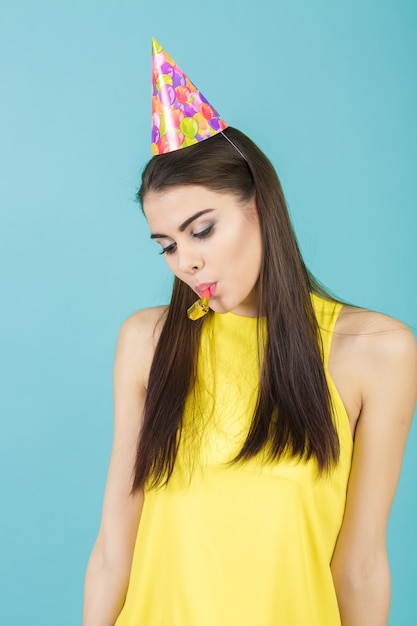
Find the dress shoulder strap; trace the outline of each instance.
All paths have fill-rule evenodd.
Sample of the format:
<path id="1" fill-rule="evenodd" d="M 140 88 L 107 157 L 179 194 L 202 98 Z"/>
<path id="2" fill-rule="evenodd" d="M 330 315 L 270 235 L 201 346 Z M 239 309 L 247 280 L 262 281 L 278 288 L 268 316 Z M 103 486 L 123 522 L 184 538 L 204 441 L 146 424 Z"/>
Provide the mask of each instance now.
<path id="1" fill-rule="evenodd" d="M 339 302 L 323 298 L 315 294 L 311 294 L 311 300 L 318 324 L 321 336 L 322 344 L 323 361 L 326 369 L 328 362 L 329 356 L 335 325 L 343 305 Z"/>

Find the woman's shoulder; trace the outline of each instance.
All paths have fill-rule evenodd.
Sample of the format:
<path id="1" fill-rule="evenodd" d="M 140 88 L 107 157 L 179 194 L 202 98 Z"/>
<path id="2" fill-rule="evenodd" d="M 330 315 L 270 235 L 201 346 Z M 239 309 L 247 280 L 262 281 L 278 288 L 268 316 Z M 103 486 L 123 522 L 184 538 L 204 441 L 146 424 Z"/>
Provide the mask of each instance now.
<path id="1" fill-rule="evenodd" d="M 336 327 L 336 344 L 340 347 L 341 355 L 349 361 L 350 366 L 354 368 L 357 376 L 361 376 L 362 381 L 381 384 L 384 379 L 388 383 L 389 375 L 402 371 L 408 375 L 412 372 L 417 376 L 417 344 L 412 331 L 406 324 L 385 314 L 343 304 Z"/>
<path id="2" fill-rule="evenodd" d="M 116 354 L 116 366 L 120 364 L 120 371 L 129 370 L 134 378 L 142 383 L 145 388 L 147 385 L 147 381 L 155 350 L 161 332 L 168 307 L 166 306 L 160 306 L 142 309 L 130 315 L 125 319 L 120 328 Z"/>
<path id="3" fill-rule="evenodd" d="M 387 350 L 401 351 L 406 350 L 415 350 L 416 342 L 413 334 L 410 328 L 402 322 L 385 314 L 344 304 L 341 310 L 337 324 L 337 335 L 347 338 L 345 340 L 360 349 Z"/>
<path id="4" fill-rule="evenodd" d="M 158 337 L 169 306 L 164 305 L 141 309 L 128 316 L 123 322 L 120 331 L 129 335 L 133 339 L 138 339 L 142 340 L 147 338 Z"/>
<path id="5" fill-rule="evenodd" d="M 346 305 L 342 306 L 333 337 L 330 365 L 331 373 L 348 412 L 353 432 L 358 418 L 366 404 L 370 405 L 382 402 L 389 403 L 390 393 L 395 397 L 395 402 L 399 405 L 398 394 L 407 399 L 410 404 L 414 403 L 417 390 L 417 344 L 412 332 L 404 323 L 387 315 L 377 312 Z"/>

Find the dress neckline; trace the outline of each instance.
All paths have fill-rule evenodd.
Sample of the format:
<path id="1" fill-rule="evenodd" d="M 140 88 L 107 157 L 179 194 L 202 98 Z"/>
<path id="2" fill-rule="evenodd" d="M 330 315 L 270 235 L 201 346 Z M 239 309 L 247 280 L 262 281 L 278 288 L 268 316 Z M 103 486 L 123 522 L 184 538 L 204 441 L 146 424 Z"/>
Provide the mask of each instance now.
<path id="1" fill-rule="evenodd" d="M 242 315 L 230 311 L 225 313 L 221 313 L 213 312 L 212 315 L 214 321 L 228 322 L 232 322 L 244 324 L 250 324 L 257 323 L 258 319 L 257 317 L 254 317 Z M 262 320 L 266 318 L 258 318 Z"/>

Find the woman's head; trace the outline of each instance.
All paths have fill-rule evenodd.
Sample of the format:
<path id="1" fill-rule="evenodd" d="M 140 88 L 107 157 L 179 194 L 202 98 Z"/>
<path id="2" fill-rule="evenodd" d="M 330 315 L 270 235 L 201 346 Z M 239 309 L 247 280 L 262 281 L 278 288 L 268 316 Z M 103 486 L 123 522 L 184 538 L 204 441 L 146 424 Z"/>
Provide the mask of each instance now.
<path id="1" fill-rule="evenodd" d="M 149 192 L 144 199 L 144 208 L 152 236 L 160 245 L 169 267 L 176 277 L 191 288 L 199 297 L 206 288 L 210 290 L 210 308 L 221 313 L 232 311 L 244 315 L 257 317 L 257 298 L 256 287 L 260 272 L 262 256 L 262 245 L 258 217 L 254 199 L 242 201 L 230 193 L 216 192 L 199 185 L 179 185 L 160 192 Z"/>
<path id="2" fill-rule="evenodd" d="M 266 297 L 274 299 L 273 291 L 298 291 L 302 282 L 305 291 L 306 272 L 300 256 L 277 175 L 271 163 L 253 142 L 241 132 L 230 127 L 223 132 L 233 144 L 221 134 L 190 147 L 155 157 L 148 164 L 144 171 L 138 195 L 153 234 L 166 252 L 168 264 L 178 278 L 198 293 L 198 286 L 205 283 L 219 283 L 213 287 L 212 309 L 222 312 L 231 309 L 246 315 L 267 314 Z M 182 233 L 179 227 L 190 218 L 207 209 L 215 209 L 198 217 Z M 242 303 L 246 305 L 242 308 L 237 307 Z M 208 256 L 199 252 L 210 252 Z"/>

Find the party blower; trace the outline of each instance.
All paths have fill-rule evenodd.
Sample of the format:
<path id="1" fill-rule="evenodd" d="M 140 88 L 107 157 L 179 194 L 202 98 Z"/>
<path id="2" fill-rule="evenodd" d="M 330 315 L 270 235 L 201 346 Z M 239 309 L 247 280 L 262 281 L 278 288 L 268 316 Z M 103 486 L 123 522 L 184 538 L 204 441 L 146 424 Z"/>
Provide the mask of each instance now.
<path id="1" fill-rule="evenodd" d="M 201 318 L 208 313 L 209 307 L 210 289 L 206 289 L 202 291 L 202 297 L 190 306 L 187 311 L 188 318 L 194 321 Z"/>

